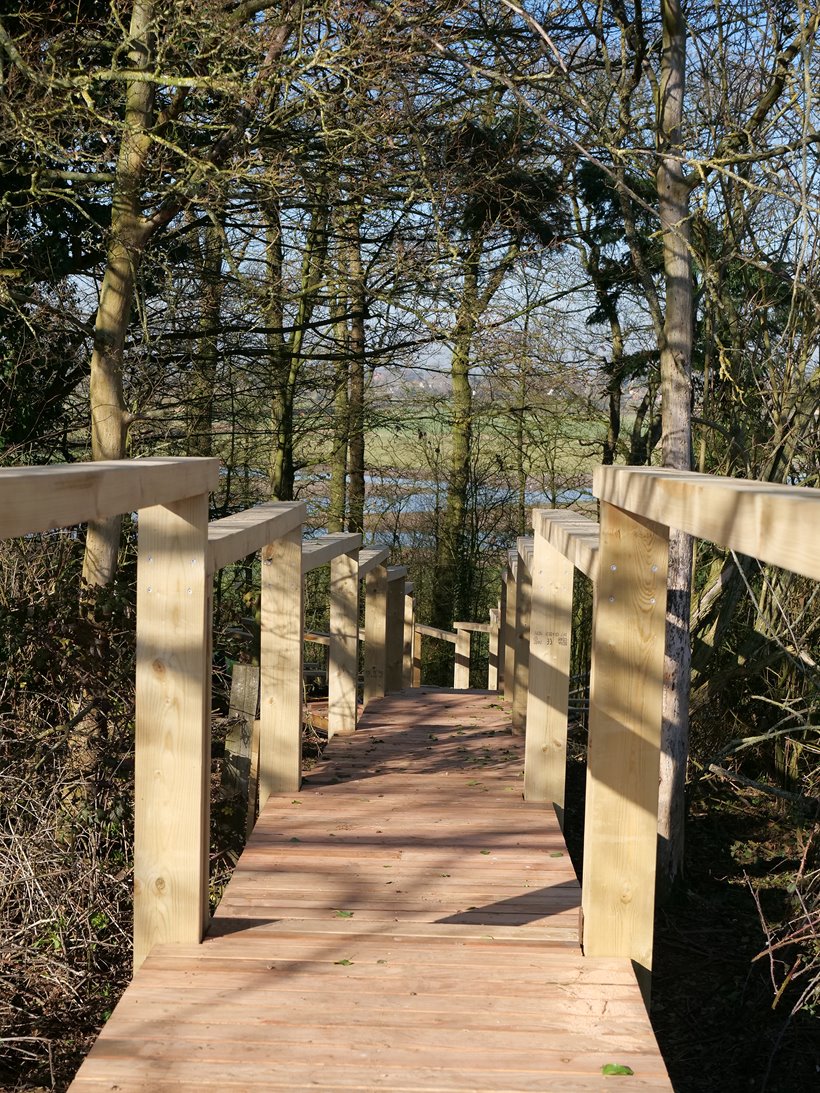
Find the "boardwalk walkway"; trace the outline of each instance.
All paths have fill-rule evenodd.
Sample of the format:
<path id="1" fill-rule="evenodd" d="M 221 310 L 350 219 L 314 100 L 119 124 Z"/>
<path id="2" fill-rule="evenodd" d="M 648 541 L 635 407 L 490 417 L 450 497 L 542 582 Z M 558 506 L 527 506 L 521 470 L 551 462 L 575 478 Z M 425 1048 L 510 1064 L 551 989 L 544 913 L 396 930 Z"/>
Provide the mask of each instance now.
<path id="1" fill-rule="evenodd" d="M 670 1090 L 629 960 L 583 958 L 577 944 L 580 891 L 553 812 L 522 803 L 522 744 L 505 731 L 509 719 L 493 693 L 420 690 L 391 696 L 369 707 L 355 736 L 335 738 L 297 796 L 269 799 L 201 946 L 158 946 L 137 974 L 71 1086 L 73 1093 L 100 1091 L 301 1090 L 580 1091 L 604 1089 Z M 631 1067 L 634 1077 L 604 1078 L 600 1069 L 611 1062 Z"/>

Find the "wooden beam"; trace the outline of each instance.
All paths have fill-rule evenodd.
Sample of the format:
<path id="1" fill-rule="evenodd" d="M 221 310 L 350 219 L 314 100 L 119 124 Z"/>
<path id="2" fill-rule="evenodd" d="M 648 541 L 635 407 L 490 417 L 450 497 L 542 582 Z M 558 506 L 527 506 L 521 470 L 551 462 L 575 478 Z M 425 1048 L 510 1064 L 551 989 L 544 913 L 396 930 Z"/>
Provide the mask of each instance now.
<path id="1" fill-rule="evenodd" d="M 493 624 L 490 622 L 457 621 L 453 623 L 454 630 L 466 630 L 472 632 L 484 633 L 488 634 L 492 632 Z"/>
<path id="2" fill-rule="evenodd" d="M 360 550 L 359 555 L 359 580 L 364 579 L 375 567 L 383 564 L 389 556 L 390 552 L 389 548 L 369 548 Z"/>
<path id="3" fill-rule="evenodd" d="M 387 591 L 388 587 L 387 570 L 383 565 L 378 565 L 367 573 L 366 579 L 365 608 L 365 640 L 363 673 L 364 677 L 363 703 L 365 707 L 373 700 L 384 697 L 386 688 Z"/>
<path id="4" fill-rule="evenodd" d="M 652 961 L 657 825 L 659 758 L 665 632 L 668 529 L 602 501 L 599 570 L 594 609 L 583 881 L 583 943 L 586 956 L 623 956 L 633 959 L 647 1001 Z"/>
<path id="5" fill-rule="evenodd" d="M 499 683 L 499 645 L 500 613 L 498 609 L 489 609 L 490 621 L 488 663 L 488 680 L 487 684 L 488 690 L 497 691 Z"/>
<path id="6" fill-rule="evenodd" d="M 134 460 L 110 461 L 53 466 L 0 468 L 0 538 L 13 537 L 110 517 L 139 510 L 146 507 L 170 504 L 180 499 L 203 495 L 216 488 L 219 480 L 219 461 L 211 458 L 149 458 Z"/>
<path id="7" fill-rule="evenodd" d="M 208 528 L 209 572 L 214 573 L 224 567 L 260 550 L 277 539 L 303 524 L 306 517 L 306 504 L 299 502 L 267 502 L 211 523 Z"/>
<path id="8" fill-rule="evenodd" d="M 471 630 L 462 628 L 456 630 L 456 638 L 453 687 L 457 690 L 469 690 L 470 670 Z"/>
<path id="9" fill-rule="evenodd" d="M 500 592 L 498 603 L 498 620 L 499 624 L 498 639 L 498 657 L 497 678 L 498 690 L 500 694 L 505 694 L 505 659 L 508 643 L 506 633 L 507 567 L 501 571 Z"/>
<path id="10" fill-rule="evenodd" d="M 404 579 L 406 575 L 406 567 L 387 567 L 388 582 L 387 597 L 387 613 L 385 683 L 386 694 L 402 690 L 403 670 L 404 612 Z"/>
<path id="11" fill-rule="evenodd" d="M 421 635 L 446 641 L 456 645 L 457 636 L 454 632 L 423 624 L 417 623 L 416 628 L 417 632 Z"/>
<path id="12" fill-rule="evenodd" d="M 325 646 L 330 646 L 330 633 L 311 631 L 304 631 L 303 637 L 304 641 Z"/>
<path id="13" fill-rule="evenodd" d="M 304 575 L 313 570 L 332 561 L 336 557 L 356 551 L 361 547 L 362 537 L 360 533 L 335 533 L 316 537 L 302 542 L 302 574 Z"/>
<path id="14" fill-rule="evenodd" d="M 402 664 L 402 688 L 409 688 L 413 686 L 413 653 L 415 610 L 415 600 L 412 594 L 412 584 L 408 582 L 404 584 L 404 610 L 403 633 Z"/>
<path id="15" fill-rule="evenodd" d="M 820 581 L 820 553 L 816 548 L 820 535 L 820 490 L 668 470 L 608 466 L 595 469 L 593 490 L 596 496 L 625 510 L 789 570 Z"/>
<path id="16" fill-rule="evenodd" d="M 510 551 L 508 555 L 504 584 L 506 591 L 504 599 L 502 659 L 503 671 L 503 693 L 505 698 L 512 701 L 515 687 L 515 652 L 517 580 L 517 573 L 518 565 L 516 552 Z"/>
<path id="17" fill-rule="evenodd" d="M 208 494 L 204 494 L 140 511 L 137 574 L 134 876 L 134 968 L 139 967 L 155 944 L 200 942 L 209 917 L 208 876 L 210 764 L 210 644 L 209 577 L 206 566 L 207 548 Z"/>
<path id="18" fill-rule="evenodd" d="M 513 733 L 522 734 L 525 730 L 528 694 L 531 591 L 532 585 L 531 576 L 534 542 L 532 538 L 522 537 L 517 540 L 517 552 L 518 556 L 516 588 L 515 612 L 514 651 L 515 652 L 513 702 L 511 719 Z"/>
<path id="19" fill-rule="evenodd" d="M 411 687 L 419 687 L 422 685 L 422 635 L 418 627 L 418 623 L 414 621 L 412 653 L 412 664 Z"/>
<path id="20" fill-rule="evenodd" d="M 330 630 L 328 664 L 328 736 L 355 732 L 357 717 L 358 640 L 359 581 L 358 576 L 358 549 L 337 556 L 331 561 L 330 584 Z"/>
<path id="21" fill-rule="evenodd" d="M 599 527 L 596 522 L 569 510 L 535 509 L 533 513 L 533 521 L 536 533 L 544 536 L 552 546 L 593 582 L 597 579 L 599 546 Z"/>
<path id="22" fill-rule="evenodd" d="M 526 724 L 524 796 L 526 800 L 554 805 L 563 810 L 565 785 L 574 566 L 571 561 L 555 548 L 544 533 L 550 531 L 550 522 L 537 519 L 540 513 L 534 513 L 535 538 L 532 579 L 529 656 L 529 679 Z"/>
<path id="23" fill-rule="evenodd" d="M 303 628 L 302 529 L 300 524 L 262 550 L 261 583 L 260 725 L 259 800 L 261 809 L 271 794 L 291 793 L 299 790 L 301 782 L 301 760 L 303 665 Z"/>

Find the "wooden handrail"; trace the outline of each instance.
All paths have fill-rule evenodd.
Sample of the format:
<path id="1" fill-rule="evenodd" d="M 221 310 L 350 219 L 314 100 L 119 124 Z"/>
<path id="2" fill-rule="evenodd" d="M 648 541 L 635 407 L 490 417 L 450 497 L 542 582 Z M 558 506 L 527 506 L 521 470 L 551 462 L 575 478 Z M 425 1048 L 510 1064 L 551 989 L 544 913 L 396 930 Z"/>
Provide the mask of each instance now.
<path id="1" fill-rule="evenodd" d="M 300 502 L 267 502 L 210 523 L 208 527 L 208 565 L 210 573 L 215 573 L 226 566 L 260 550 L 303 524 L 307 514 L 306 504 Z"/>
<path id="2" fill-rule="evenodd" d="M 329 563 L 334 559 L 342 555 L 358 551 L 362 542 L 362 536 L 358 533 L 334 533 L 303 540 L 302 545 L 302 572 L 303 576 L 315 569 Z"/>
<path id="3" fill-rule="evenodd" d="M 147 458 L 136 460 L 87 462 L 62 465 L 6 468 L 0 469 L 0 538 L 14 537 L 106 518 L 207 493 L 218 486 L 219 461 L 211 458 Z"/>
<path id="4" fill-rule="evenodd" d="M 600 500 L 664 526 L 679 529 L 695 536 L 813 579 L 820 580 L 820 555 L 816 548 L 820 527 L 820 493 L 818 489 L 660 469 L 607 466 L 595 470 L 593 491 Z"/>

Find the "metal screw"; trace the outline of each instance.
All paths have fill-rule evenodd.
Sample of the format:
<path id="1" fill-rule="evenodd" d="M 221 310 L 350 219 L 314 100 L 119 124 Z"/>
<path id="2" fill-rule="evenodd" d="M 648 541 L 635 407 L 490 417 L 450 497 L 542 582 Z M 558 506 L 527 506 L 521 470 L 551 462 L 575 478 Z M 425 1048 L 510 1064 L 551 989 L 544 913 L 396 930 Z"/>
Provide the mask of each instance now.
<path id="1" fill-rule="evenodd" d="M 190 595 L 192 594 L 192 589 L 190 588 L 187 589 L 187 594 Z"/>
<path id="2" fill-rule="evenodd" d="M 152 592 L 152 587 L 150 586 L 147 587 L 147 592 L 150 593 Z"/>
<path id="3" fill-rule="evenodd" d="M 615 572 L 617 570 L 617 566 L 614 564 L 613 563 L 610 567 L 611 571 Z"/>
<path id="4" fill-rule="evenodd" d="M 651 605 L 654 605 L 656 603 L 656 599 L 655 597 L 651 597 L 649 602 L 650 602 Z"/>
<path id="5" fill-rule="evenodd" d="M 656 572 L 658 571 L 658 566 L 653 564 L 651 567 L 651 572 L 655 573 Z"/>
<path id="6" fill-rule="evenodd" d="M 614 603 L 615 601 L 615 597 L 611 595 L 610 597 L 609 595 L 609 601 L 610 603 Z"/>
<path id="7" fill-rule="evenodd" d="M 149 554 L 147 557 L 147 561 L 150 563 L 154 562 L 153 561 L 153 556 Z"/>

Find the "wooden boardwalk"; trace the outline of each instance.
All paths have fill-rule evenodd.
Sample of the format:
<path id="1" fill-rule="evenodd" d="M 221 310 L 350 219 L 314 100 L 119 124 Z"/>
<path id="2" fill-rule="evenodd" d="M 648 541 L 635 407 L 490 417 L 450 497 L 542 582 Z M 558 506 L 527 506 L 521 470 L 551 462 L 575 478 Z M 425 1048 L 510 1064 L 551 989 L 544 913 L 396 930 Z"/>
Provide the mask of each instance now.
<path id="1" fill-rule="evenodd" d="M 355 736 L 336 737 L 297 795 L 269 799 L 201 946 L 157 946 L 138 972 L 70 1087 L 76 1093 L 99 1091 L 300 1090 L 583 1091 L 607 1088 L 671 1090 L 629 960 L 583 958 L 577 943 L 580 890 L 553 811 L 524 805 L 522 742 L 508 734 L 509 718 L 493 693 L 422 690 L 395 695 L 369 706 Z M 600 1068 L 611 1063 L 629 1066 L 634 1076 L 605 1079 Z"/>

